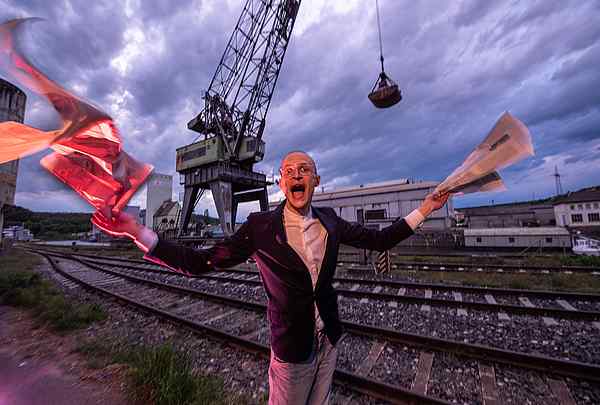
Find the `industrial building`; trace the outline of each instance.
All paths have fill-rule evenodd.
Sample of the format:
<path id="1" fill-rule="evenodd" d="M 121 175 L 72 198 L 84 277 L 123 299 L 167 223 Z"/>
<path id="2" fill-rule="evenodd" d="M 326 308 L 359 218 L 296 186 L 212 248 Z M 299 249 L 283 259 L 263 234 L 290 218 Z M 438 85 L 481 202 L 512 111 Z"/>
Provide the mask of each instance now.
<path id="1" fill-rule="evenodd" d="M 530 248 L 534 249 L 553 248 L 571 248 L 571 237 L 570 233 L 567 229 L 560 227 L 510 227 L 508 228 L 492 228 L 488 229 L 482 228 L 464 230 L 465 247 L 470 248 L 518 248 L 523 249 Z"/>
<path id="2" fill-rule="evenodd" d="M 439 182 L 426 181 L 412 183 L 405 179 L 342 188 L 329 191 L 315 191 L 312 204 L 318 207 L 324 206 L 334 208 L 337 214 L 346 221 L 361 223 L 370 228 L 379 229 L 389 225 L 396 219 L 407 215 L 421 204 L 427 195 L 434 190 Z M 449 230 L 452 225 L 453 204 L 451 197 L 443 208 L 433 213 L 422 225 L 422 229 L 428 231 L 438 231 Z M 280 202 L 270 202 L 270 209 L 275 208 Z"/>
<path id="3" fill-rule="evenodd" d="M 170 201 L 172 198 L 172 190 L 173 176 L 165 174 L 153 173 L 146 182 L 147 190 L 147 198 L 145 214 L 145 225 L 150 228 L 154 228 L 156 225 L 153 220 L 154 216 L 157 211 L 165 201 Z"/>
<path id="4" fill-rule="evenodd" d="M 30 231 L 30 230 L 22 226 L 17 225 L 9 227 L 2 230 L 2 234 L 3 238 L 10 239 L 14 241 L 31 241 L 34 235 Z"/>
<path id="5" fill-rule="evenodd" d="M 461 226 L 469 228 L 498 228 L 517 227 L 538 226 L 551 227 L 556 226 L 556 222 L 553 203 L 552 199 L 541 200 L 513 203 L 463 208 L 457 209 L 457 220 Z"/>
<path id="6" fill-rule="evenodd" d="M 13 121 L 23 123 L 26 103 L 26 95 L 19 88 L 4 80 L 0 79 L 0 122 L 9 121 Z M 3 207 L 6 205 L 14 205 L 18 170 L 18 160 L 0 164 L 0 243 L 2 238 L 2 232 L 4 221 Z"/>
<path id="7" fill-rule="evenodd" d="M 558 225 L 567 227 L 592 235 L 600 235 L 600 186 L 595 186 L 568 193 L 557 198 L 554 203 L 554 211 L 556 219 Z"/>
<path id="8" fill-rule="evenodd" d="M 159 209 L 155 213 L 153 219 L 153 229 L 158 232 L 169 230 L 175 230 L 177 227 L 177 223 L 179 216 L 181 207 L 180 207 L 179 203 L 175 201 L 168 200 L 163 202 Z"/>

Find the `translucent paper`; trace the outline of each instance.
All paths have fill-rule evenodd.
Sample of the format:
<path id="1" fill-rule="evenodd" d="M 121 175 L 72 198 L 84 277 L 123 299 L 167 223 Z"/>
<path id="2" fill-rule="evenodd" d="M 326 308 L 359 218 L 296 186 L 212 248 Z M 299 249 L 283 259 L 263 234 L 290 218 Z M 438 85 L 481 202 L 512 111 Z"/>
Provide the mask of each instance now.
<path id="1" fill-rule="evenodd" d="M 436 187 L 435 192 L 443 194 L 445 193 L 462 194 L 485 191 L 498 191 L 506 189 L 497 171 L 530 156 L 535 155 L 529 131 L 523 123 L 507 112 L 505 112 L 496 123 L 485 139 L 450 176 Z"/>
<path id="2" fill-rule="evenodd" d="M 50 147 L 55 151 L 41 160 L 41 164 L 49 171 L 74 190 L 94 207 L 110 217 L 110 212 L 120 212 L 135 192 L 143 183 L 152 170 L 152 166 L 137 161 L 122 150 L 122 141 L 111 117 L 100 109 L 72 94 L 48 78 L 31 63 L 20 50 L 18 42 L 18 32 L 24 24 L 33 19 L 16 19 L 0 25 L 0 71 L 6 74 L 15 85 L 26 88 L 47 99 L 60 116 L 62 123 L 59 129 L 52 131 L 43 131 L 15 122 L 0 123 L 0 163 L 11 161 Z"/>

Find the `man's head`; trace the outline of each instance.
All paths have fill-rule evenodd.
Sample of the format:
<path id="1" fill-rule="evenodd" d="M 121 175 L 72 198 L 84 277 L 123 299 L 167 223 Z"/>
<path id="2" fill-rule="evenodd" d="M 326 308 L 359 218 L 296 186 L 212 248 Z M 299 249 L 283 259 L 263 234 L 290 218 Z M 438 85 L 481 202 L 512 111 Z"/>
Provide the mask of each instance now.
<path id="1" fill-rule="evenodd" d="M 320 183 L 320 178 L 317 173 L 316 165 L 313 159 L 306 153 L 302 151 L 293 151 L 285 155 L 281 163 L 280 171 L 281 179 L 279 185 L 286 197 L 288 207 L 301 214 L 306 214 L 311 203 L 314 190 Z"/>

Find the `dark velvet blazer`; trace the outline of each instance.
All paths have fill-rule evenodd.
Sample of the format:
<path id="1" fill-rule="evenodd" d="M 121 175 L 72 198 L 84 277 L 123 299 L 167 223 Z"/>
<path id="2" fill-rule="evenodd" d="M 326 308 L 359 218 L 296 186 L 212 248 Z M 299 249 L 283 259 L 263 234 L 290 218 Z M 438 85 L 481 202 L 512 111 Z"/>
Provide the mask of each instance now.
<path id="1" fill-rule="evenodd" d="M 413 231 L 404 219 L 399 219 L 380 231 L 366 228 L 358 224 L 350 223 L 339 217 L 331 207 L 312 207 L 313 214 L 322 224 L 328 233 L 326 249 L 316 285 L 313 289 L 309 271 L 300 257 L 287 242 L 283 221 L 284 202 L 273 211 L 250 214 L 247 220 L 233 236 L 207 250 L 198 250 L 161 239 L 149 255 L 156 257 L 172 267 L 194 274 L 233 266 L 244 262 L 250 257 L 255 258 L 268 299 L 267 313 L 270 324 L 272 349 L 277 357 L 284 361 L 292 363 L 306 361 L 312 352 L 315 324 L 315 301 L 324 324 L 324 330 L 331 343 L 335 345 L 342 333 L 338 312 L 337 295 L 332 285 L 337 262 L 339 245 L 343 244 L 365 249 L 381 251 L 388 250 L 404 239 L 412 235 Z"/>

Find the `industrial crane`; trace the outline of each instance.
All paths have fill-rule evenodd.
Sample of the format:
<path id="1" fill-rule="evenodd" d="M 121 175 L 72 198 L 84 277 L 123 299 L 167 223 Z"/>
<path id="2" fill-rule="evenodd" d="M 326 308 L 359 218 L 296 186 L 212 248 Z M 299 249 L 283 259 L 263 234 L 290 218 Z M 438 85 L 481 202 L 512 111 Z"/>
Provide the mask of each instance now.
<path id="1" fill-rule="evenodd" d="M 211 190 L 224 234 L 229 236 L 234 232 L 237 207 L 240 202 L 259 201 L 262 212 L 268 210 L 267 187 L 270 183 L 264 174 L 253 171 L 253 165 L 264 158 L 265 144 L 262 138 L 265 127 L 265 120 L 287 47 L 289 43 L 301 0 L 247 0 L 208 89 L 203 96 L 205 108 L 188 123 L 188 128 L 205 136 L 201 140 L 177 149 L 176 169 L 184 186 L 184 199 L 178 222 L 178 235 L 183 236 L 186 232 L 193 210 L 205 190 Z M 387 108 L 400 101 L 401 95 L 398 87 L 383 70 L 383 53 L 378 6 L 376 2 L 379 33 L 381 73 L 369 98 L 377 108 Z"/>
<path id="2" fill-rule="evenodd" d="M 179 236 L 185 234 L 193 211 L 204 190 L 211 189 L 223 231 L 227 236 L 234 232 L 237 207 L 240 202 L 259 201 L 261 210 L 268 210 L 267 190 L 268 182 L 265 175 L 253 170 L 253 165 L 263 159 L 265 144 L 262 139 L 266 116 L 300 5 L 301 0 L 247 0 L 208 89 L 204 95 L 204 109 L 188 123 L 188 128 L 205 136 L 199 141 L 177 149 L 176 169 L 180 174 L 184 188 L 184 199 L 179 221 Z"/>

